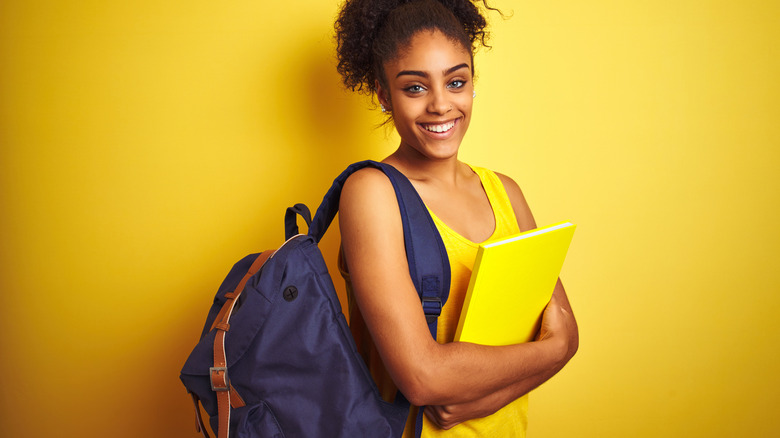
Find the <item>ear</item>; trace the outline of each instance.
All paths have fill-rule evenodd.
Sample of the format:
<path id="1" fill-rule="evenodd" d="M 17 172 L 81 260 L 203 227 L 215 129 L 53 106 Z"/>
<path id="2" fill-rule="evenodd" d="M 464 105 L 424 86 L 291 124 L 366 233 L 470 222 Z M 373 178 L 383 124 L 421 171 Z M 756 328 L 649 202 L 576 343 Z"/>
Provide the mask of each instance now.
<path id="1" fill-rule="evenodd" d="M 377 98 L 380 104 L 389 110 L 391 109 L 390 104 L 390 100 L 386 90 L 383 88 L 377 79 L 375 82 L 375 87 Z"/>

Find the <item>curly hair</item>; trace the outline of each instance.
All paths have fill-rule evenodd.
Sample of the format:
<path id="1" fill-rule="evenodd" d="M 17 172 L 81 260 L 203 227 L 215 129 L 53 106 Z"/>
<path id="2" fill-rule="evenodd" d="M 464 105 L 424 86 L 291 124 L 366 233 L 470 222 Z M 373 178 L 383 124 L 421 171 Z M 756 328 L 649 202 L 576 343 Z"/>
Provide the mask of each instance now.
<path id="1" fill-rule="evenodd" d="M 370 95 L 376 91 L 375 83 L 385 84 L 383 63 L 394 59 L 415 34 L 422 30 L 438 30 L 450 39 L 459 43 L 472 54 L 480 45 L 487 47 L 488 34 L 486 30 L 487 22 L 477 6 L 470 0 L 345 0 L 334 26 L 336 31 L 338 70 L 347 88 Z M 486 9 L 496 10 L 487 4 L 487 0 L 480 0 Z"/>

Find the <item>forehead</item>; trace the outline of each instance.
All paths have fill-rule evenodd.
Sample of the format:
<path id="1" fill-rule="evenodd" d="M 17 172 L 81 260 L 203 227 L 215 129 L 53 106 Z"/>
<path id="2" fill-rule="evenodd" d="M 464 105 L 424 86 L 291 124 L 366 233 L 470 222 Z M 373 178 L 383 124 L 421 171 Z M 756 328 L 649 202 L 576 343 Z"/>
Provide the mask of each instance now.
<path id="1" fill-rule="evenodd" d="M 448 37 L 438 30 L 417 32 L 405 46 L 401 47 L 397 56 L 385 63 L 386 72 L 411 69 L 428 71 L 445 70 L 453 66 L 465 63 L 471 67 L 471 54 L 461 43 Z"/>

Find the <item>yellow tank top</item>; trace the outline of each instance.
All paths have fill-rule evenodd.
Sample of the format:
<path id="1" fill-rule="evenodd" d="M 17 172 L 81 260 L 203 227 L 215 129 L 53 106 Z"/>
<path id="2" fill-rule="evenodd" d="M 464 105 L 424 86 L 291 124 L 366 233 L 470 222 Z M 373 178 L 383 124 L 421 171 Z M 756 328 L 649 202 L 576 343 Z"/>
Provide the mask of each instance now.
<path id="1" fill-rule="evenodd" d="M 451 270 L 451 283 L 449 296 L 438 322 L 437 341 L 441 343 L 452 342 L 456 329 L 479 243 L 472 242 L 451 229 L 429 210 L 443 241 L 448 254 Z M 500 437 L 504 438 L 525 437 L 527 422 L 527 395 L 509 404 L 491 416 L 468 421 L 448 430 L 442 430 L 433 425 L 424 415 L 423 437 Z M 390 401 L 395 397 L 396 388 L 385 368 L 371 339 L 358 308 L 354 303 L 349 275 L 340 256 L 339 268 L 347 284 L 347 294 L 349 299 L 350 327 L 358 347 L 372 374 L 385 400 Z M 487 169 L 471 166 L 472 170 L 478 175 L 491 205 L 495 219 L 495 230 L 488 240 L 496 239 L 520 232 L 510 201 L 501 181 L 495 173 Z M 414 437 L 414 425 L 418 409 L 412 407 L 403 437 Z"/>

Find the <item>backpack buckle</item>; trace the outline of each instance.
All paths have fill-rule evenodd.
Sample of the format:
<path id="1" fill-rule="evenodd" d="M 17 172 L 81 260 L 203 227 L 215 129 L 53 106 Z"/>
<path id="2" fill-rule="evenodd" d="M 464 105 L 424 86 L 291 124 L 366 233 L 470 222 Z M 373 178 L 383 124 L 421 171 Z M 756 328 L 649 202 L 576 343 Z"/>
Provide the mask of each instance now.
<path id="1" fill-rule="evenodd" d="M 219 392 L 229 391 L 229 381 L 227 371 L 227 367 L 210 367 L 210 379 L 211 387 L 212 391 Z"/>
<path id="2" fill-rule="evenodd" d="M 423 310 L 425 314 L 427 323 L 431 323 L 435 321 L 441 315 L 442 307 L 442 300 L 438 297 L 422 297 L 422 304 Z"/>

